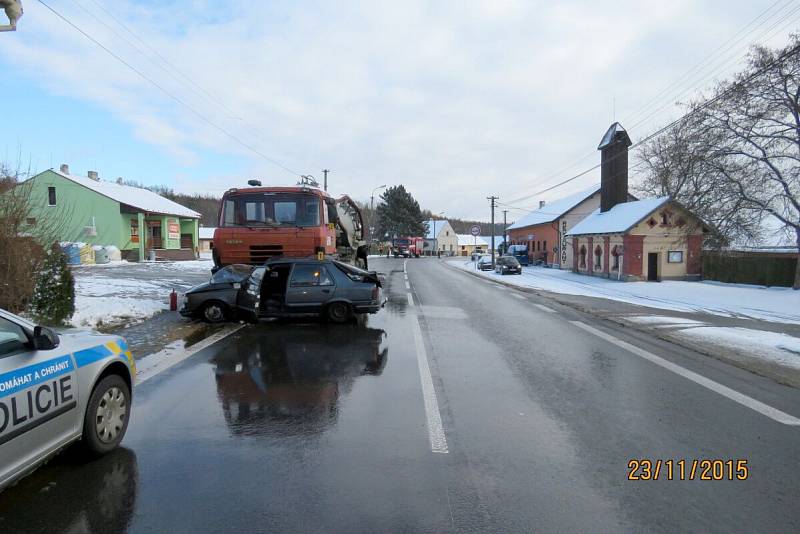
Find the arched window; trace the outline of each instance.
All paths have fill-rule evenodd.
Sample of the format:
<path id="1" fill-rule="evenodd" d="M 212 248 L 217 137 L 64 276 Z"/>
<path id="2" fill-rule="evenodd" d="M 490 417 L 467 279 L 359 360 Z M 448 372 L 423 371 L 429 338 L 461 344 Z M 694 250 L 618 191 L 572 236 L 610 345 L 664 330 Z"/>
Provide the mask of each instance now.
<path id="1" fill-rule="evenodd" d="M 612 250 L 613 262 L 612 270 L 619 270 L 619 256 L 620 258 L 619 250 L 619 246 L 615 245 Z"/>
<path id="2" fill-rule="evenodd" d="M 586 264 L 587 250 L 585 245 L 582 245 L 580 249 L 580 267 L 582 268 L 586 268 Z"/>
<path id="3" fill-rule="evenodd" d="M 595 257 L 595 261 L 594 266 L 595 270 L 601 270 L 602 268 L 602 257 L 603 251 L 599 244 L 597 245 L 594 252 Z"/>

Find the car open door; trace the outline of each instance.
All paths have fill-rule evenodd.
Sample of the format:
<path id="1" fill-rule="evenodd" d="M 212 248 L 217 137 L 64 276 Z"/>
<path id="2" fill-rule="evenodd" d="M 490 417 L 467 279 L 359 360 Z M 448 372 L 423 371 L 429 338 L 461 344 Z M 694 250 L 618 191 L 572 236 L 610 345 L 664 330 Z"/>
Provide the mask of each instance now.
<path id="1" fill-rule="evenodd" d="M 261 288 L 263 279 L 268 268 L 266 267 L 257 267 L 248 278 L 243 281 L 240 289 L 237 295 L 237 307 L 246 312 L 250 312 L 257 315 L 260 308 Z"/>
<path id="2" fill-rule="evenodd" d="M 309 263 L 296 263 L 292 271 L 286 293 L 286 310 L 293 313 L 307 313 L 320 312 L 322 308 L 333 295 L 335 288 L 334 279 L 324 265 Z"/>

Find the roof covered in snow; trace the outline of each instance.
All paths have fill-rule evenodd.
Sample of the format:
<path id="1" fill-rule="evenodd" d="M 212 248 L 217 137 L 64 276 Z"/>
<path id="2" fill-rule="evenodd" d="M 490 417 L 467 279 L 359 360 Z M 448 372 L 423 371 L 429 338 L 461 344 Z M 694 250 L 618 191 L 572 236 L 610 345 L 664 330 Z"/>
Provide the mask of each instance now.
<path id="1" fill-rule="evenodd" d="M 470 234 L 457 234 L 459 246 L 470 246 L 474 245 L 481 246 L 488 246 L 489 244 L 484 237 L 480 236 L 475 237 Z"/>
<path id="2" fill-rule="evenodd" d="M 615 139 L 619 139 L 626 143 L 626 146 L 630 146 L 632 143 L 626 131 L 619 122 L 614 122 L 605 133 L 598 146 L 598 150 L 602 149 L 606 146 L 614 142 Z"/>
<path id="3" fill-rule="evenodd" d="M 427 229 L 426 234 L 426 239 L 435 239 L 436 237 L 434 234 L 434 220 L 432 219 L 424 222 L 424 226 L 425 225 Z M 446 220 L 436 220 L 435 222 L 436 232 L 437 234 L 441 232 L 444 227 L 450 223 Z"/>
<path id="4" fill-rule="evenodd" d="M 626 232 L 658 208 L 670 200 L 668 196 L 646 199 L 618 204 L 608 211 L 603 213 L 597 210 L 573 227 L 566 235 L 574 235 L 620 233 Z"/>
<path id="5" fill-rule="evenodd" d="M 118 202 L 149 213 L 154 213 L 191 218 L 201 218 L 199 213 L 146 189 L 111 182 L 95 180 L 87 177 L 82 177 L 64 173 L 57 170 L 51 170 L 56 174 Z"/>
<path id="6" fill-rule="evenodd" d="M 199 229 L 199 239 L 213 239 L 214 231 L 217 229 L 214 227 L 202 227 L 200 228 Z"/>
<path id="7" fill-rule="evenodd" d="M 554 221 L 600 190 L 600 185 L 598 184 L 588 189 L 578 192 L 574 194 L 554 201 L 540 208 L 525 215 L 513 224 L 508 227 L 509 230 L 522 228 Z"/>

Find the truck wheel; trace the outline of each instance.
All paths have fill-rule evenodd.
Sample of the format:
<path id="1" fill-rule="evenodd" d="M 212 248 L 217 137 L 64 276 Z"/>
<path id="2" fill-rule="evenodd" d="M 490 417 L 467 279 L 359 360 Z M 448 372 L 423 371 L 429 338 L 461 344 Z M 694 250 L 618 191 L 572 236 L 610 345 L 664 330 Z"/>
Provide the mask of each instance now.
<path id="1" fill-rule="evenodd" d="M 217 301 L 209 301 L 202 306 L 201 315 L 206 322 L 213 323 L 218 323 L 226 321 L 229 315 L 228 308 L 224 303 Z"/>
<path id="2" fill-rule="evenodd" d="M 334 302 L 327 306 L 327 315 L 330 320 L 335 323 L 345 323 L 350 317 L 351 313 L 350 306 L 344 302 Z"/>
<path id="3" fill-rule="evenodd" d="M 130 405 L 130 390 L 124 379 L 117 374 L 104 377 L 95 387 L 88 402 L 84 418 L 82 437 L 82 445 L 86 453 L 95 457 L 100 456 L 116 448 L 124 437 L 128 425 Z"/>

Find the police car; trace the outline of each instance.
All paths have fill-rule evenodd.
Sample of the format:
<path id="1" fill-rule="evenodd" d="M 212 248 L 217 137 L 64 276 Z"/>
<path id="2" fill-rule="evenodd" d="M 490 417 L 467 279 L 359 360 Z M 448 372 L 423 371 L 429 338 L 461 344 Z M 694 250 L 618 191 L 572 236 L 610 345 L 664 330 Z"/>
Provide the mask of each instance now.
<path id="1" fill-rule="evenodd" d="M 99 456 L 117 447 L 125 434 L 130 416 L 132 387 L 136 372 L 133 358 L 122 337 L 75 331 L 60 334 L 0 309 L 0 491 L 72 442 L 78 440 L 89 455 Z"/>

